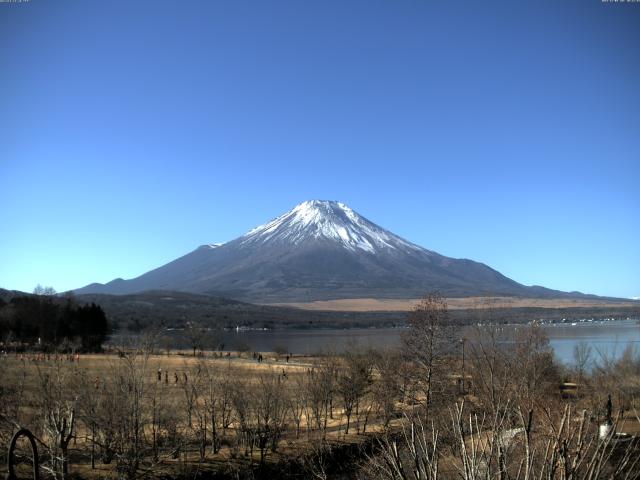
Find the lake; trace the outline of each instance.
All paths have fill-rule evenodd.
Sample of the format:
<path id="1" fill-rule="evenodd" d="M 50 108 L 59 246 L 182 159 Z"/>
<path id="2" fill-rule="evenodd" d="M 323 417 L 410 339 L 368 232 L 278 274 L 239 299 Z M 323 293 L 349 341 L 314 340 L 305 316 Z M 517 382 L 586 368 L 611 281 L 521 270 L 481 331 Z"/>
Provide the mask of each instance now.
<path id="1" fill-rule="evenodd" d="M 574 363 L 573 354 L 575 346 L 581 342 L 585 342 L 591 346 L 594 359 L 599 361 L 603 355 L 618 359 L 627 346 L 632 345 L 640 353 L 640 324 L 635 320 L 621 320 L 617 321 L 588 322 L 573 324 L 561 324 L 545 325 L 545 330 L 549 337 L 551 347 L 553 348 L 557 358 L 565 363 Z"/>
<path id="2" fill-rule="evenodd" d="M 282 350 L 295 354 L 311 355 L 333 351 L 340 353 L 351 347 L 382 349 L 394 348 L 400 345 L 403 328 L 356 328 L 352 329 L 294 329 L 272 330 L 247 330 L 218 332 L 213 335 L 222 342 L 225 350 L 244 350 L 264 352 Z M 581 342 L 585 342 L 591 346 L 593 360 L 599 360 L 603 357 L 618 358 L 629 345 L 635 346 L 640 357 L 640 325 L 637 320 L 617 320 L 569 323 L 547 324 L 542 326 L 549 338 L 550 344 L 559 360 L 569 365 L 574 362 L 574 348 Z M 128 335 L 114 334 L 108 343 L 112 345 L 138 345 L 141 338 L 137 335 Z M 172 348 L 189 348 L 182 331 L 175 330 L 167 332 Z M 512 337 L 513 331 L 527 327 L 523 325 L 507 325 L 499 327 L 506 338 Z M 463 327 L 466 331 L 463 336 L 472 339 L 474 327 Z"/>
<path id="3" fill-rule="evenodd" d="M 224 332 L 223 340 L 227 349 L 242 347 L 257 351 L 272 351 L 281 348 L 295 354 L 313 354 L 332 350 L 338 352 L 344 351 L 346 347 L 354 345 L 364 348 L 390 348 L 400 345 L 401 333 L 406 330 L 399 328 L 370 328 L 372 329 L 264 330 L 252 330 Z M 582 341 L 586 342 L 591 346 L 593 359 L 599 359 L 601 355 L 619 357 L 629 344 L 636 346 L 640 352 L 640 326 L 636 320 L 618 320 L 614 321 L 600 321 L 542 325 L 549 338 L 550 344 L 559 360 L 569 364 L 573 362 L 573 354 L 575 346 Z M 515 329 L 523 326 L 506 326 L 502 329 Z"/>

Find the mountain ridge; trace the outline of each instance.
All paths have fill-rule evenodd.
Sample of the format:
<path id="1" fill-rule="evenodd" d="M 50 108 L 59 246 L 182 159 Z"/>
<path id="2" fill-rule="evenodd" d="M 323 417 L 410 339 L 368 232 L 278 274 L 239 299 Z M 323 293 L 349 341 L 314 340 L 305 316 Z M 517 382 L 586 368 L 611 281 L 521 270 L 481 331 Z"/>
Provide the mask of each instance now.
<path id="1" fill-rule="evenodd" d="M 505 276 L 485 264 L 468 259 L 455 259 L 441 255 L 402 238 L 368 220 L 343 203 L 335 201 L 313 200 L 300 203 L 291 210 L 231 241 L 220 244 L 205 244 L 179 258 L 130 280 L 115 279 L 105 284 L 91 284 L 74 291 L 78 293 L 132 294 L 149 290 L 171 290 L 228 297 L 253 302 L 309 301 L 365 297 L 384 298 L 416 298 L 428 291 L 439 291 L 442 295 L 452 297 L 477 296 L 510 296 L 563 297 L 580 296 L 585 294 L 561 292 L 537 286 L 527 287 Z"/>

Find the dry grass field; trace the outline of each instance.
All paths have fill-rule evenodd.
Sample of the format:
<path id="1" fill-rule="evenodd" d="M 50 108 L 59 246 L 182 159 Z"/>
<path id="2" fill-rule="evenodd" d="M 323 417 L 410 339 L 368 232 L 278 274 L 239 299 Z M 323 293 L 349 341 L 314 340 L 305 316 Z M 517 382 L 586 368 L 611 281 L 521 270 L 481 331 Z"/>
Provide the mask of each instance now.
<path id="1" fill-rule="evenodd" d="M 17 386 L 14 397 L 5 396 L 2 414 L 16 407 L 14 432 L 18 425 L 31 429 L 42 444 L 52 444 L 43 422 L 43 393 L 47 388 L 58 387 L 44 380 L 58 377 L 63 388 L 61 396 L 55 399 L 62 405 L 72 405 L 76 418 L 72 441 L 69 447 L 70 472 L 85 478 L 109 478 L 118 476 L 116 460 L 104 465 L 97 453 L 93 468 L 90 455 L 92 448 L 91 418 L 86 415 L 88 399 L 112 395 L 109 385 L 118 384 L 116 378 L 130 373 L 129 365 L 134 364 L 141 383 L 138 387 L 142 393 L 141 407 L 145 412 L 139 420 L 145 425 L 140 429 L 146 445 L 161 444 L 157 458 L 142 460 L 140 470 L 153 469 L 153 476 L 176 476 L 195 471 L 218 472 L 261 462 L 260 449 L 240 444 L 241 428 L 237 403 L 247 402 L 247 416 L 272 415 L 283 429 L 278 438 L 278 448 L 267 448 L 265 461 L 272 465 L 304 457 L 314 449 L 321 438 L 335 445 L 353 445 L 368 441 L 364 429 L 368 434 L 381 429 L 381 423 L 373 414 L 373 397 L 367 396 L 359 402 L 360 413 L 352 415 L 350 431 L 347 435 L 344 408 L 336 395 L 325 416 L 320 412 L 314 412 L 310 403 L 303 405 L 304 390 L 311 387 L 322 360 L 315 357 L 262 354 L 261 362 L 253 353 L 228 352 L 209 352 L 195 356 L 185 351 L 172 351 L 168 353 L 133 357 L 114 354 L 87 354 L 78 356 L 30 354 L 7 354 L 0 358 L 0 382 L 5 386 Z M 217 419 L 219 450 L 214 453 L 212 448 L 210 388 L 224 388 L 228 391 L 217 391 L 216 408 L 221 409 L 223 396 L 229 408 L 227 424 L 221 432 L 222 421 Z M 281 403 L 269 406 L 257 405 L 267 395 L 278 396 L 270 400 Z M 120 402 L 130 401 L 132 394 L 130 383 Z M 201 434 L 208 436 L 201 455 Z M 297 407 L 299 430 L 292 414 Z M 151 457 L 153 448 L 148 446 L 145 456 Z M 368 419 L 363 427 L 363 415 L 366 410 Z M 95 433 L 98 444 L 105 438 Z M 251 428 L 259 429 L 259 418 Z M 263 392 L 276 385 L 276 391 Z M 95 417 L 105 417 L 105 411 Z M 181 438 L 168 438 L 173 434 Z M 22 465 L 23 472 L 29 465 Z"/>
<path id="2" fill-rule="evenodd" d="M 447 298 L 446 302 L 450 310 L 518 308 L 587 308 L 610 307 L 639 307 L 640 303 L 636 301 L 609 301 L 594 299 L 549 299 L 502 297 L 468 297 L 464 298 Z M 391 299 L 355 298 L 353 299 L 346 299 L 306 302 L 280 303 L 273 305 L 287 306 L 310 310 L 327 311 L 344 311 L 355 312 L 378 311 L 410 311 L 421 299 Z"/>

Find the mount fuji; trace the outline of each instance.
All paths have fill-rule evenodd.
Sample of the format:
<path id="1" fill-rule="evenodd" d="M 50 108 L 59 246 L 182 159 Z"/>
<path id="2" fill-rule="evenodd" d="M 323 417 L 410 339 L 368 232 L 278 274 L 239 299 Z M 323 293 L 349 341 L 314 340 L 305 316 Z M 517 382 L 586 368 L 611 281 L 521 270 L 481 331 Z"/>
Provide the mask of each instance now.
<path id="1" fill-rule="evenodd" d="M 539 287 L 527 287 L 510 279 L 484 264 L 466 259 L 453 259 L 416 245 L 384 229 L 363 217 L 341 202 L 313 200 L 303 202 L 288 212 L 230 242 L 204 245 L 167 264 L 131 280 L 116 279 L 106 284 L 91 284 L 75 291 L 77 293 L 128 294 L 151 290 L 168 290 L 222 296 L 262 303 L 291 302 L 355 298 L 416 298 L 430 291 L 439 291 L 442 295 L 454 297 L 492 295 L 496 296 L 565 297 L 575 295 Z"/>

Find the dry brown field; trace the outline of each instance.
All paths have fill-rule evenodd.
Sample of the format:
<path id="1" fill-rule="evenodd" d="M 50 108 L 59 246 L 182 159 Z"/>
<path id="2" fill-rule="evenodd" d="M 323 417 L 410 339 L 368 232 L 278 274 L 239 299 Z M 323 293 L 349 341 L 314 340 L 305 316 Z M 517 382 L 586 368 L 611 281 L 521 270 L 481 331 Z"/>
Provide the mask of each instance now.
<path id="1" fill-rule="evenodd" d="M 252 353 L 228 352 L 205 352 L 196 356 L 186 351 L 171 351 L 167 353 L 136 357 L 143 374 L 146 406 L 150 405 L 152 393 L 180 418 L 180 432 L 190 438 L 177 459 L 166 453 L 153 463 L 153 476 L 174 475 L 187 469 L 214 472 L 234 464 L 240 466 L 261 461 L 257 449 L 248 457 L 233 446 L 238 420 L 232 421 L 222 441 L 220 451 L 214 454 L 209 446 L 204 460 L 199 457 L 197 436 L 186 423 L 185 396 L 200 370 L 237 381 L 248 387 L 247 392 L 259 389 L 261 378 L 278 378 L 278 384 L 290 397 L 301 394 L 297 390 L 303 378 L 308 377 L 317 365 L 318 358 L 297 355 L 289 357 L 272 353 L 262 353 L 262 361 L 258 362 Z M 115 354 L 84 354 L 77 357 L 12 353 L 0 357 L 0 381 L 4 385 L 21 385 L 21 399 L 14 399 L 21 405 L 20 426 L 30 428 L 42 440 L 41 417 L 37 405 L 42 386 L 42 376 L 55 374 L 54 370 L 60 366 L 68 374 L 73 373 L 88 380 L 85 384 L 69 385 L 69 399 L 83 395 L 82 389 L 95 388 L 98 392 L 127 359 Z M 89 458 L 90 436 L 86 421 L 82 419 L 78 407 L 75 436 L 70 448 L 70 472 L 85 478 L 116 478 L 115 461 L 107 465 L 97 460 L 93 469 Z M 307 427 L 315 421 L 307 416 L 308 412 L 302 416 L 300 436 L 296 436 L 296 430 L 291 418 L 286 419 L 286 429 L 283 433 L 276 451 L 267 453 L 267 461 L 273 464 L 299 458 L 314 448 L 322 434 L 317 429 Z M 345 435 L 346 420 L 336 398 L 326 425 L 326 440 L 335 445 L 357 444 L 367 441 L 367 436 L 356 431 L 355 419 L 351 418 L 351 431 Z M 372 417 L 366 427 L 367 434 L 382 430 L 380 422 Z M 146 442 L 149 442 L 150 431 L 148 425 L 145 429 Z M 0 464 L 0 472 L 5 473 L 5 466 Z M 29 471 L 24 464 L 21 471 Z M 206 388 L 201 395 L 206 398 Z"/>
<path id="2" fill-rule="evenodd" d="M 534 307 L 539 308 L 586 308 L 609 307 L 639 307 L 640 303 L 632 301 L 609 301 L 589 299 L 548 299 L 501 297 L 469 297 L 465 298 L 445 298 L 449 310 L 520 308 Z M 363 312 L 370 311 L 410 311 L 421 299 L 387 299 L 365 298 L 346 299 L 306 302 L 278 303 L 272 305 L 287 306 L 310 310 Z"/>

